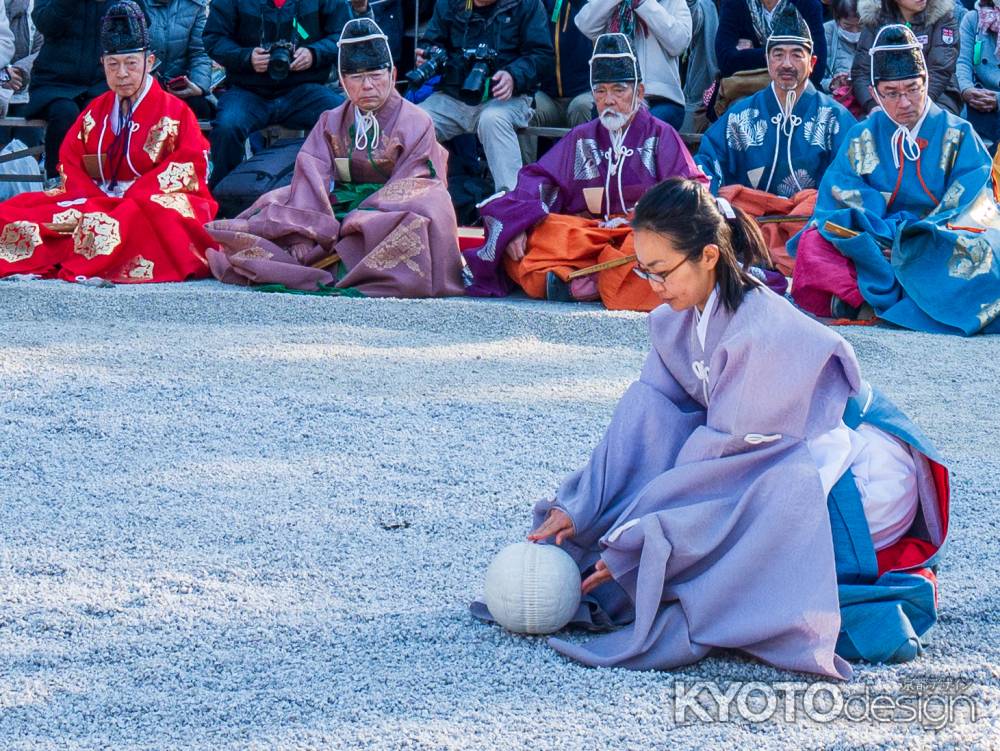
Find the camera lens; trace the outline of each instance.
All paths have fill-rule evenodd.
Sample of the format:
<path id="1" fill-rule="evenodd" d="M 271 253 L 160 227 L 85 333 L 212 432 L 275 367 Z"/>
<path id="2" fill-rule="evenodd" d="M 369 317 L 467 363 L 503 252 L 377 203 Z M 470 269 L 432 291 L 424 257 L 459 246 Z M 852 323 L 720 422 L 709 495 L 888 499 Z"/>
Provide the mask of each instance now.
<path id="1" fill-rule="evenodd" d="M 268 67 L 268 73 L 271 79 L 278 81 L 286 78 L 289 72 L 292 56 L 290 45 L 276 45 L 271 49 Z"/>

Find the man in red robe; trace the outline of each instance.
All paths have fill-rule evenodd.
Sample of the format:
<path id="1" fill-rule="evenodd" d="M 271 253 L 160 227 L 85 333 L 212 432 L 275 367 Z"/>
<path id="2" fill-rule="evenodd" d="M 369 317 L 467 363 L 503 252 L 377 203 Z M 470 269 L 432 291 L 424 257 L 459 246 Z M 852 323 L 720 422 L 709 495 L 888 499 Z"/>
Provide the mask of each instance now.
<path id="1" fill-rule="evenodd" d="M 202 226 L 213 218 L 218 207 L 207 190 L 208 146 L 190 109 L 179 99 L 163 91 L 150 74 L 155 59 L 149 52 L 149 35 L 142 9 L 130 0 L 113 4 L 104 17 L 101 37 L 102 60 L 110 91 L 94 100 L 77 119 L 60 148 L 61 186 L 45 193 L 26 193 L 0 204 L 0 276 L 22 273 L 69 280 L 96 277 L 119 283 L 180 281 L 210 275 L 204 253 L 212 241 Z"/>

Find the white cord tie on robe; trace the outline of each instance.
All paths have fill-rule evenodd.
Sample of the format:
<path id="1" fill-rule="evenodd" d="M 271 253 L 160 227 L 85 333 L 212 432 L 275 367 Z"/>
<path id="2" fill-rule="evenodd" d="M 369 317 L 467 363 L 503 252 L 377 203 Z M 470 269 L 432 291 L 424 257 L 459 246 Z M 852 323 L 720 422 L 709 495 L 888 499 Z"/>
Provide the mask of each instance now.
<path id="1" fill-rule="evenodd" d="M 610 219 L 611 213 L 610 183 L 612 176 L 617 176 L 617 184 L 619 200 L 623 213 L 628 213 L 623 193 L 622 176 L 625 160 L 635 155 L 634 149 L 625 147 L 624 142 L 630 127 L 631 123 L 623 130 L 610 131 L 611 147 L 603 153 L 608 163 L 608 170 L 605 181 L 604 193 L 606 207 L 604 217 L 606 221 Z"/>
<path id="2" fill-rule="evenodd" d="M 916 134 L 919 130 L 927 110 L 912 130 L 903 125 L 898 126 L 891 139 L 891 146 L 894 163 L 894 167 L 898 170 L 900 165 L 899 154 L 901 149 L 905 160 L 913 162 L 918 161 L 921 155 L 921 149 L 916 139 Z"/>
<path id="3" fill-rule="evenodd" d="M 786 136 L 786 157 L 789 173 L 799 191 L 803 189 L 796 175 L 791 154 L 791 143 L 795 130 L 802 122 L 802 118 L 792 113 L 797 97 L 795 90 L 790 90 L 786 93 L 784 107 L 779 101 L 779 113 L 773 116 L 770 122 L 778 127 L 780 136 L 775 139 L 775 148 L 769 177 L 764 191 L 769 192 L 774 175 L 780 149 L 781 135 Z M 772 93 L 775 87 L 772 83 Z"/>
<path id="4" fill-rule="evenodd" d="M 751 445 L 757 445 L 774 442 L 779 440 L 783 437 L 782 434 L 767 434 L 749 433 L 744 436 L 745 442 Z"/>
<path id="5" fill-rule="evenodd" d="M 708 389 L 709 379 L 709 367 L 702 361 L 696 361 L 692 363 L 692 368 L 695 375 L 702 384 L 704 397 L 706 405 L 707 406 L 709 399 L 709 393 Z"/>
<path id="6" fill-rule="evenodd" d="M 380 137 L 380 126 L 374 112 L 364 112 L 356 119 L 355 148 L 363 152 L 367 151 L 370 142 L 372 149 L 377 147 Z M 369 142 L 368 130 L 372 130 L 372 136 Z"/>

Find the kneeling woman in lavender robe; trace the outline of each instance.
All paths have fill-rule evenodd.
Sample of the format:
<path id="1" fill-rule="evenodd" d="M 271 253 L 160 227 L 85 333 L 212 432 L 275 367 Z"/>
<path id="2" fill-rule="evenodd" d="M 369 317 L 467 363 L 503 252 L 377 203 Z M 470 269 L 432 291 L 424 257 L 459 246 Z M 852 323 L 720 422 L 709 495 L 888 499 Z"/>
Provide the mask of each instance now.
<path id="1" fill-rule="evenodd" d="M 221 281 L 240 284 L 278 284 L 293 289 L 310 291 L 352 288 L 371 296 L 422 297 L 464 294 L 454 208 L 446 188 L 447 152 L 436 142 L 433 124 L 427 114 L 402 98 L 395 89 L 395 73 L 386 37 L 372 20 L 363 18 L 346 23 L 339 44 L 340 79 L 349 101 L 322 115 L 298 154 L 291 185 L 267 193 L 235 219 L 213 222 L 206 227 L 220 247 L 207 253 L 211 270 Z"/>
<path id="2" fill-rule="evenodd" d="M 573 622 L 593 629 L 618 628 L 584 643 L 551 638 L 554 649 L 585 664 L 640 669 L 668 669 L 695 662 L 716 648 L 737 650 L 782 668 L 847 680 L 853 671 L 844 658 L 899 662 L 915 657 L 935 616 L 933 559 L 947 532 L 947 475 L 925 437 L 896 409 L 863 381 L 853 349 L 841 336 L 802 313 L 744 271 L 767 253 L 754 221 L 695 182 L 672 177 L 642 197 L 633 216 L 638 269 L 665 303 L 650 315 L 652 348 L 639 379 L 624 393 L 605 436 L 586 465 L 564 481 L 555 498 L 537 503 L 531 541 L 560 544 L 580 565 L 585 597 Z M 488 612 L 477 602 L 472 613 L 488 619 Z"/>

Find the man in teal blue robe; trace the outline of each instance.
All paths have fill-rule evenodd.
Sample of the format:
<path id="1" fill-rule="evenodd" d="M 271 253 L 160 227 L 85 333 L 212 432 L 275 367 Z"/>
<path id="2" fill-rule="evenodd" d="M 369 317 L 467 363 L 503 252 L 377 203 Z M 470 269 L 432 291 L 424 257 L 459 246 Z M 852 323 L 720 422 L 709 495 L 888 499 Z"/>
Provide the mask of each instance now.
<path id="1" fill-rule="evenodd" d="M 796 257 L 792 296 L 800 307 L 817 315 L 852 318 L 876 316 L 897 325 L 916 330 L 967 335 L 1000 332 L 1000 266 L 992 247 L 1000 247 L 1000 220 L 987 150 L 969 123 L 939 108 L 927 98 L 927 72 L 920 44 L 911 30 L 899 24 L 881 28 L 872 49 L 872 90 L 882 106 L 848 133 L 847 140 L 822 180 L 814 218 L 788 248 Z"/>
<path id="2" fill-rule="evenodd" d="M 695 161 L 711 180 L 711 191 L 717 195 L 722 188 L 727 199 L 750 214 L 803 215 L 801 222 L 773 227 L 766 235 L 775 265 L 789 276 L 792 272 L 792 262 L 783 249 L 785 242 L 801 229 L 812 210 L 816 189 L 822 174 L 837 153 L 848 131 L 856 123 L 853 115 L 833 98 L 816 90 L 808 79 L 816 62 L 809 28 L 792 3 L 784 3 L 776 11 L 766 49 L 771 84 L 750 97 L 737 101 L 704 135 Z M 780 198 L 795 200 L 775 201 L 772 196 Z"/>

